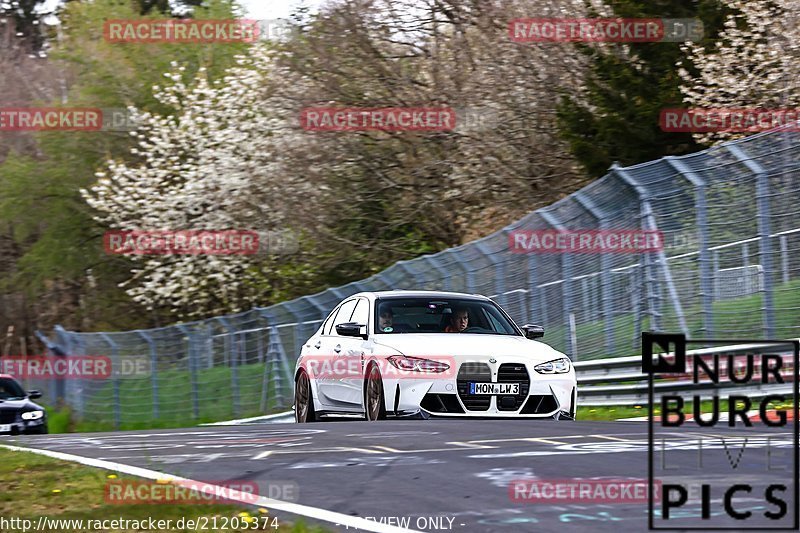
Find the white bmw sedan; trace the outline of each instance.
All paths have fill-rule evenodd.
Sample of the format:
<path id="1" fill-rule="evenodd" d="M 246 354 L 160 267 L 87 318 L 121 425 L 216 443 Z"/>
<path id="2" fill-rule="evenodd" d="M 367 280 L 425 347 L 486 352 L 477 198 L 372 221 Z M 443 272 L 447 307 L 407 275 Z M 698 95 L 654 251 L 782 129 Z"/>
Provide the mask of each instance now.
<path id="1" fill-rule="evenodd" d="M 392 417 L 465 417 L 574 419 L 576 408 L 576 375 L 568 357 L 536 339 L 544 335 L 542 326 L 528 325 L 519 328 L 497 304 L 483 296 L 446 292 L 420 291 L 387 291 L 356 294 L 342 301 L 330 314 L 311 338 L 304 344 L 296 365 L 294 405 L 296 421 L 302 423 L 316 421 L 329 416 L 360 416 L 372 421 Z"/>

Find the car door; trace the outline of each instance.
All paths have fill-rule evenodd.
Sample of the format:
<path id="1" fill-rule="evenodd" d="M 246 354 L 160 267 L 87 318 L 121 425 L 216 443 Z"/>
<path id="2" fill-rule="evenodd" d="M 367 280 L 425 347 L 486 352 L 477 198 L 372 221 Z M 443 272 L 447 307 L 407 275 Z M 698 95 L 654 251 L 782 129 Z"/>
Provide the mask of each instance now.
<path id="1" fill-rule="evenodd" d="M 342 354 L 348 349 L 348 340 L 353 338 L 340 336 L 336 332 L 336 325 L 349 322 L 358 302 L 359 298 L 351 298 L 342 303 L 329 325 L 323 330 L 320 339 L 320 344 L 318 366 L 320 370 L 317 380 L 317 386 L 320 397 L 320 402 L 330 407 L 345 408 L 348 404 L 341 399 L 344 397 L 342 379 L 346 378 L 346 367 L 340 367 L 343 360 Z"/>
<path id="2" fill-rule="evenodd" d="M 325 338 L 324 334 L 329 331 L 335 318 L 340 306 L 336 306 L 325 319 L 320 327 L 306 342 L 301 351 L 301 355 L 306 358 L 309 358 L 316 363 L 323 351 L 323 342 Z"/>
<path id="3" fill-rule="evenodd" d="M 338 400 L 360 409 L 362 405 L 364 377 L 364 367 L 365 355 L 369 350 L 371 340 L 354 337 L 343 337 L 342 350 L 338 356 L 346 368 L 350 370 L 340 382 L 336 392 Z M 357 304 L 349 321 L 364 325 L 368 332 L 370 317 L 370 301 L 366 298 L 359 298 Z"/>

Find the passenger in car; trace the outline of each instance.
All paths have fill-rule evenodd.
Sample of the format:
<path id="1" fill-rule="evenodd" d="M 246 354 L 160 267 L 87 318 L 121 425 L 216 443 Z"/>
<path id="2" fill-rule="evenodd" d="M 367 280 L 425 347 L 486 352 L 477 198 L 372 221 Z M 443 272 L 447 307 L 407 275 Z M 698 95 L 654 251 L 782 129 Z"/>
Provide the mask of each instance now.
<path id="1" fill-rule="evenodd" d="M 462 308 L 456 308 L 450 317 L 447 326 L 444 331 L 449 333 L 456 332 L 461 332 L 468 328 L 469 314 L 466 308 L 460 307 Z"/>

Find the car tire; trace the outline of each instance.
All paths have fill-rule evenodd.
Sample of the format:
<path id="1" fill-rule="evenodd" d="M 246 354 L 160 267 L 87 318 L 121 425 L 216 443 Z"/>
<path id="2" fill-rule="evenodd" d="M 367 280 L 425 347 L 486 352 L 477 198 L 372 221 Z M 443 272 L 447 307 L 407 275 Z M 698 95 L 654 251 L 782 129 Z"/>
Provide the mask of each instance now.
<path id="1" fill-rule="evenodd" d="M 308 375 L 305 370 L 301 370 L 295 382 L 295 397 L 294 401 L 295 407 L 295 419 L 297 423 L 308 423 L 317 421 L 317 417 L 314 409 L 314 405 L 312 389 Z"/>
<path id="2" fill-rule="evenodd" d="M 382 379 L 377 365 L 372 364 L 369 368 L 365 381 L 364 388 L 364 405 L 365 419 L 368 421 L 374 421 L 386 419 L 386 414 Z"/>

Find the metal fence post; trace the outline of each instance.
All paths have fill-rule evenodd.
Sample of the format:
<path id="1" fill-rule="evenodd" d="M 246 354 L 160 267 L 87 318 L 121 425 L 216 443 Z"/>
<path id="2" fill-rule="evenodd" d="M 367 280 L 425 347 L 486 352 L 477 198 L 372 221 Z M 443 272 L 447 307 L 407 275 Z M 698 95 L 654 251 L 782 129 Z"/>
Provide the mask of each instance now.
<path id="1" fill-rule="evenodd" d="M 56 376 L 52 376 L 48 388 L 54 405 L 63 405 L 65 402 L 65 394 L 64 379 L 57 379 Z M 69 355 L 63 348 L 54 343 L 49 339 L 39 330 L 35 330 L 34 334 L 45 345 L 47 349 L 53 356 L 65 358 Z"/>
<path id="2" fill-rule="evenodd" d="M 284 404 L 283 395 L 283 385 L 282 381 L 285 379 L 288 386 L 291 387 L 293 393 L 294 380 L 293 371 L 287 358 L 280 335 L 276 326 L 277 321 L 268 308 L 260 310 L 261 314 L 269 322 L 268 330 L 269 334 L 267 364 L 273 380 L 276 393 L 276 405 L 281 406 Z"/>
<path id="3" fill-rule="evenodd" d="M 694 186 L 695 198 L 696 221 L 699 243 L 699 257 L 702 312 L 703 317 L 702 336 L 706 338 L 713 338 L 714 332 L 713 321 L 713 279 L 717 272 L 711 273 L 711 260 L 709 252 L 709 246 L 710 240 L 707 213 L 706 184 L 705 180 L 692 171 L 682 160 L 669 156 L 664 159 Z"/>
<path id="4" fill-rule="evenodd" d="M 549 321 L 548 309 L 546 293 L 546 286 L 539 285 L 540 307 L 542 319 L 542 325 L 546 325 Z"/>
<path id="5" fill-rule="evenodd" d="M 293 379 L 292 372 L 289 368 L 282 342 L 278 332 L 277 327 L 274 325 L 270 327 L 270 347 L 269 352 L 275 354 L 277 361 L 273 358 L 271 372 L 273 376 L 274 386 L 276 393 L 276 406 L 284 406 L 283 393 L 283 385 L 280 371 L 275 371 L 275 366 L 278 365 L 282 366 L 287 382 L 293 384 Z"/>
<path id="6" fill-rule="evenodd" d="M 640 346 L 640 341 L 642 330 L 642 321 L 640 309 L 640 287 L 639 282 L 641 265 L 638 265 L 634 268 L 630 269 L 631 273 L 631 302 L 634 318 L 634 329 L 633 348 Z"/>
<path id="7" fill-rule="evenodd" d="M 257 347 L 259 354 L 259 363 L 265 365 L 262 372 L 261 395 L 259 410 L 262 413 L 266 412 L 267 406 L 268 373 L 268 346 L 265 353 L 263 343 L 263 334 L 266 332 L 268 336 L 269 322 L 259 328 L 259 333 L 257 337 Z M 262 313 L 259 317 L 259 321 L 264 321 L 265 318 Z M 267 339 L 267 346 L 269 343 L 269 339 Z"/>
<path id="8" fill-rule="evenodd" d="M 781 235 L 779 239 L 780 243 L 781 252 L 782 274 L 782 281 L 784 284 L 789 282 L 789 274 L 788 251 L 788 243 L 786 235 Z"/>
<path id="9" fill-rule="evenodd" d="M 601 263 L 600 284 L 600 294 L 602 314 L 605 325 L 605 348 L 608 353 L 613 353 L 615 348 L 614 329 L 614 314 L 612 306 L 612 292 L 610 272 L 610 258 L 608 253 L 602 253 L 600 259 Z M 596 219 L 600 230 L 604 230 L 608 229 L 607 218 L 607 214 L 594 203 L 585 193 L 579 191 L 574 194 L 575 201 Z"/>
<path id="10" fill-rule="evenodd" d="M 611 173 L 617 176 L 635 191 L 640 201 L 642 217 L 642 227 L 652 231 L 658 230 L 658 228 L 649 198 L 647 190 L 626 170 L 614 163 L 611 168 Z M 666 256 L 662 247 L 659 251 L 656 252 L 657 260 L 661 268 L 673 305 L 681 332 L 689 336 L 681 303 L 668 265 Z M 645 258 L 649 264 L 650 259 L 650 253 L 645 253 Z"/>
<path id="11" fill-rule="evenodd" d="M 304 339 L 300 330 L 301 316 L 288 305 L 284 305 L 283 307 L 293 318 L 295 326 L 291 326 L 287 324 L 283 324 L 284 327 L 291 328 L 290 335 L 291 333 L 291 342 L 293 353 L 300 353 Z"/>
<path id="12" fill-rule="evenodd" d="M 749 156 L 739 145 L 725 145 L 729 152 L 748 168 L 756 177 L 756 189 L 757 217 L 759 241 L 759 253 L 763 269 L 764 282 L 763 287 L 763 330 L 766 338 L 773 338 L 775 327 L 772 274 L 773 275 L 770 221 L 769 183 L 766 170 Z"/>
<path id="13" fill-rule="evenodd" d="M 573 299 L 574 297 L 572 285 L 572 270 L 573 254 L 570 252 L 561 254 L 561 260 L 563 281 L 561 285 L 562 293 L 562 315 L 566 338 L 565 346 L 569 347 L 569 355 L 575 362 L 578 358 L 577 349 L 569 324 L 569 314 L 573 312 L 574 304 Z M 558 231 L 567 231 L 566 227 L 552 214 L 543 210 L 537 210 L 537 212 L 547 224 Z"/>
<path id="14" fill-rule="evenodd" d="M 643 271 L 643 278 L 645 298 L 647 303 L 647 307 L 651 320 L 649 326 L 650 330 L 661 331 L 661 314 L 659 302 L 656 293 L 655 285 L 657 282 L 653 275 L 653 268 L 650 253 L 642 253 Z"/>
<path id="15" fill-rule="evenodd" d="M 85 410 L 84 395 L 80 389 L 76 386 L 73 381 L 68 384 L 62 384 L 65 397 L 70 406 L 77 415 L 78 418 L 83 418 L 85 414 Z M 63 346 L 68 357 L 75 353 L 75 345 L 72 332 L 67 332 L 61 325 L 55 325 L 54 330 L 61 346 Z"/>
<path id="16" fill-rule="evenodd" d="M 199 397 L 197 371 L 199 364 L 199 355 L 191 332 L 186 325 L 180 324 L 176 327 L 187 337 L 187 348 L 188 368 L 190 373 L 191 391 L 191 399 L 194 419 L 198 419 L 200 415 L 199 410 Z"/>
<path id="17" fill-rule="evenodd" d="M 450 277 L 449 273 L 440 265 L 436 257 L 438 254 L 428 255 L 422 257 L 436 272 L 438 272 L 442 281 L 441 286 L 443 290 L 447 291 L 451 290 L 451 286 Z"/>
<path id="18" fill-rule="evenodd" d="M 258 356 L 257 359 L 258 363 L 260 364 L 264 363 L 265 359 L 265 354 L 263 348 L 263 344 L 261 335 L 259 334 L 256 338 L 256 348 Z M 260 331 L 264 328 L 259 328 Z"/>
<path id="19" fill-rule="evenodd" d="M 504 262 L 496 260 L 491 252 L 488 248 L 485 242 L 479 241 L 474 243 L 475 246 L 493 266 L 495 273 L 494 286 L 493 290 L 496 296 L 498 303 L 502 302 L 501 305 L 505 305 L 506 301 L 505 293 L 506 291 L 505 285 Z"/>
<path id="20" fill-rule="evenodd" d="M 135 330 L 137 334 L 142 337 L 149 346 L 150 358 L 151 386 L 152 394 L 152 408 L 153 418 L 158 419 L 159 417 L 159 396 L 158 373 L 158 363 L 156 346 L 151 336 L 143 331 L 141 330 Z"/>
<path id="21" fill-rule="evenodd" d="M 414 289 L 417 282 L 417 277 L 415 273 L 407 266 L 408 261 L 398 261 L 394 266 L 399 269 L 402 270 L 405 275 L 404 281 L 402 282 L 400 287 L 396 287 L 399 289 Z"/>
<path id="22" fill-rule="evenodd" d="M 447 254 L 451 254 L 456 256 L 456 260 L 451 262 L 451 270 L 447 278 L 449 290 L 458 290 L 461 292 L 474 292 L 474 277 L 473 273 L 464 263 L 459 260 L 459 255 L 456 249 L 451 249 L 436 254 L 443 257 Z M 453 282 L 453 274 L 452 267 L 458 268 L 463 276 L 464 283 L 463 290 L 457 288 Z"/>
<path id="23" fill-rule="evenodd" d="M 528 263 L 527 268 L 528 272 L 527 281 L 528 286 L 526 312 L 526 323 L 536 323 L 544 325 L 542 316 L 536 317 L 536 313 L 534 311 L 536 307 L 536 294 L 538 287 L 537 262 L 535 253 L 529 253 L 527 260 Z M 543 310 L 538 314 L 543 315 Z"/>
<path id="24" fill-rule="evenodd" d="M 121 404 L 120 393 L 119 370 L 119 364 L 120 366 L 118 346 L 107 333 L 100 333 L 100 336 L 108 343 L 111 348 L 113 357 L 112 369 L 113 375 L 112 379 L 113 387 L 113 400 L 114 426 L 116 430 L 120 429 L 121 423 Z"/>
<path id="25" fill-rule="evenodd" d="M 240 410 L 240 395 L 237 363 L 235 361 L 232 353 L 225 359 L 229 362 L 231 374 L 232 402 L 233 416 L 239 416 Z M 215 319 L 224 327 L 226 331 L 225 337 L 226 343 L 225 342 L 226 352 L 231 351 L 231 345 L 234 341 L 233 336 L 236 331 L 230 324 L 226 317 L 216 317 Z"/>
<path id="26" fill-rule="evenodd" d="M 749 247 L 746 242 L 741 245 L 742 262 L 744 277 L 744 287 L 745 293 L 752 293 L 752 286 L 749 274 Z"/>

